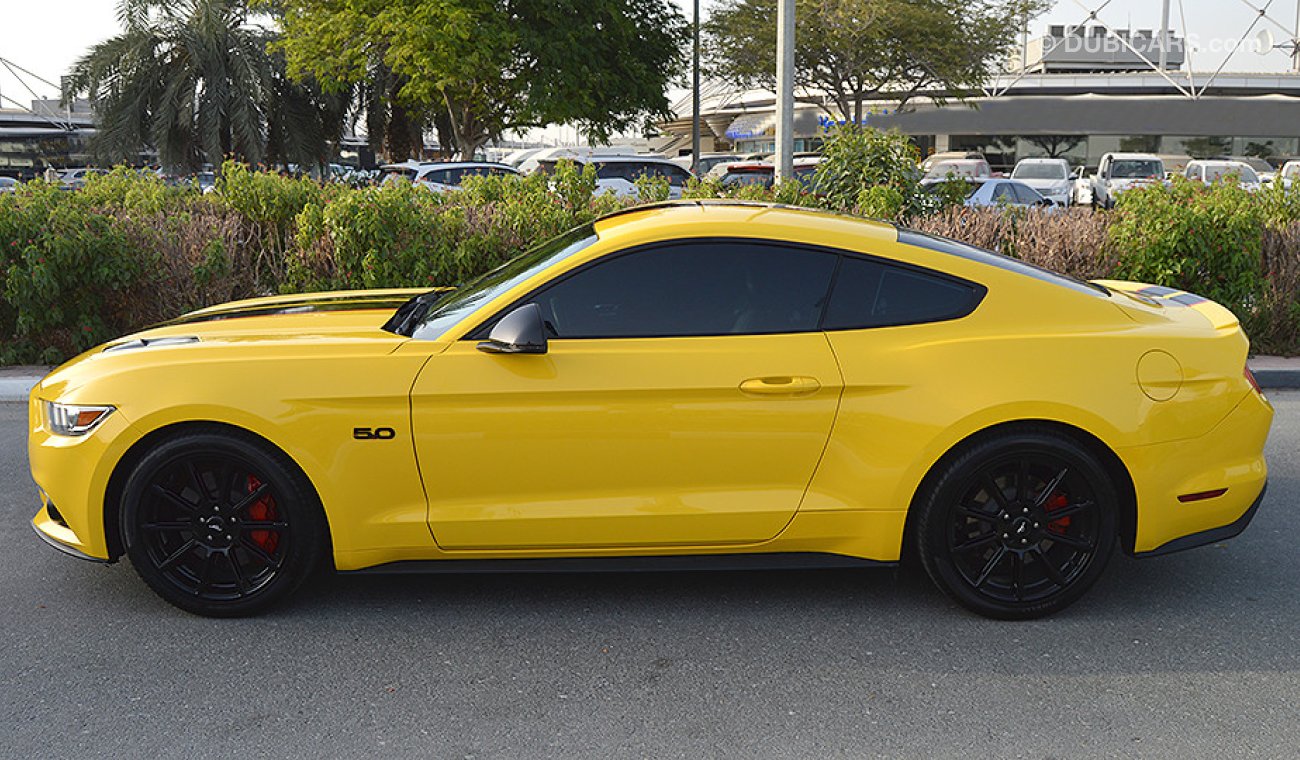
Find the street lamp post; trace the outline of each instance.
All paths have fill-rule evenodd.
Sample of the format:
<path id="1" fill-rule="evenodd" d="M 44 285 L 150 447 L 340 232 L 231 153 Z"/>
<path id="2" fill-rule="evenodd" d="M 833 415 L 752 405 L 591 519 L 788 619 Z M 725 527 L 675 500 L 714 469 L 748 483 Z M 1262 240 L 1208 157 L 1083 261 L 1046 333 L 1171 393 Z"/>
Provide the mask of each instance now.
<path id="1" fill-rule="evenodd" d="M 775 174 L 777 182 L 793 179 L 793 146 L 794 96 L 793 92 L 795 48 L 795 0 L 778 0 L 777 59 L 777 78 L 776 89 L 777 103 Z"/>
<path id="2" fill-rule="evenodd" d="M 700 86 L 700 0 L 694 0 L 693 6 L 694 16 L 693 39 L 693 79 L 692 102 L 692 138 L 691 171 L 698 175 L 701 149 L 701 137 L 700 114 L 701 109 Z"/>

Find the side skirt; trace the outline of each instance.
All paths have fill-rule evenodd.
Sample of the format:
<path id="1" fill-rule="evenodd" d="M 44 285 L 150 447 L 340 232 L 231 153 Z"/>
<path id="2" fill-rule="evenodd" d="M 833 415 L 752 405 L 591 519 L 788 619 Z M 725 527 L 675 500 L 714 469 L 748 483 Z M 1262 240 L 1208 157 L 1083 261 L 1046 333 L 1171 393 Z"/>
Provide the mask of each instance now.
<path id="1" fill-rule="evenodd" d="M 815 553 L 756 553 L 750 554 L 538 558 L 484 559 L 461 559 L 400 561 L 352 571 L 339 571 L 346 574 L 416 574 L 431 573 L 454 574 L 519 573 L 664 572 L 858 568 L 896 566 L 896 562 L 884 562 L 840 555 Z"/>

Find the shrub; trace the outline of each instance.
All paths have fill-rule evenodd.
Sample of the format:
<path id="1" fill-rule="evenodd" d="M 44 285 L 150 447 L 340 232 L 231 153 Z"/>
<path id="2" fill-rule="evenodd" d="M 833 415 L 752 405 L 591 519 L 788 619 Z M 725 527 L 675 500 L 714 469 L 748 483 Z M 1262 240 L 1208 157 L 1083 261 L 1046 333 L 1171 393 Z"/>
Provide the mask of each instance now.
<path id="1" fill-rule="evenodd" d="M 1251 307 L 1263 288 L 1261 257 L 1264 205 L 1236 183 L 1216 183 L 1209 187 L 1177 177 L 1169 188 L 1159 185 L 1133 190 L 1120 196 L 1108 237 L 1118 257 L 1116 273 L 1119 277 L 1191 291 L 1232 307 Z"/>

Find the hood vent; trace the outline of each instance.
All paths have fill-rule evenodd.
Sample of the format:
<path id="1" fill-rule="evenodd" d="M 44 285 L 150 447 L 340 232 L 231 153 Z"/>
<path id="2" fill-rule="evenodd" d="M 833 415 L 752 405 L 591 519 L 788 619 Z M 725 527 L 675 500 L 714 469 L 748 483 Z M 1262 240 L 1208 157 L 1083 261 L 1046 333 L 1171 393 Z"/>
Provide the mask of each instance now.
<path id="1" fill-rule="evenodd" d="M 199 338 L 195 336 L 169 336 L 169 337 L 138 339 L 112 345 L 104 349 L 104 353 L 126 350 L 155 347 L 181 345 L 199 342 Z"/>

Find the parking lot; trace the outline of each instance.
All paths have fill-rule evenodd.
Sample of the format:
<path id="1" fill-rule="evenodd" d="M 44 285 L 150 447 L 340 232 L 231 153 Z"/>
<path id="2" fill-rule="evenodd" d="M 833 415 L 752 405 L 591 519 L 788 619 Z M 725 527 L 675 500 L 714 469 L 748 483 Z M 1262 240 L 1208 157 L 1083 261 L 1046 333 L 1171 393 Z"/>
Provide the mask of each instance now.
<path id="1" fill-rule="evenodd" d="M 203 620 L 172 609 L 148 591 L 126 563 L 105 567 L 66 558 L 41 544 L 27 525 L 36 503 L 24 455 L 25 408 L 0 403 L 0 604 L 5 611 L 0 652 L 0 757 L 683 757 L 1146 757 L 1293 756 L 1300 744 L 1300 646 L 1300 554 L 1296 548 L 1300 477 L 1300 392 L 1272 392 L 1278 412 L 1269 446 L 1272 477 L 1269 496 L 1250 530 L 1231 542 L 1144 562 L 1117 557 L 1090 596 L 1055 619 L 1003 624 L 974 617 L 943 598 L 919 571 L 897 570 L 628 575 L 324 577 L 273 614 L 250 620 Z"/>

